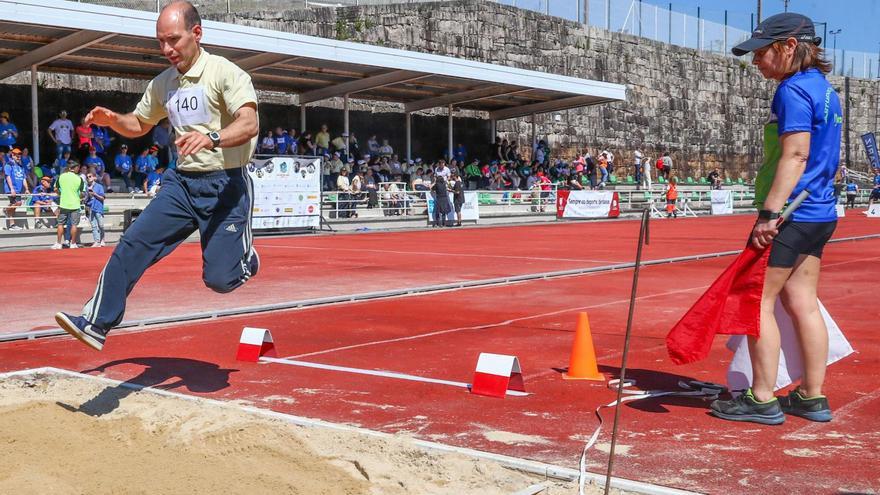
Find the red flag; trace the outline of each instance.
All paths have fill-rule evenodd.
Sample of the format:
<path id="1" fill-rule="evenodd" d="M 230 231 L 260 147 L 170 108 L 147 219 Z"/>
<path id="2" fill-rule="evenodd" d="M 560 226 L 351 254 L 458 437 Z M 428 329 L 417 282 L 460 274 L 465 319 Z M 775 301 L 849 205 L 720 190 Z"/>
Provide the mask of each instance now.
<path id="1" fill-rule="evenodd" d="M 770 249 L 757 249 L 750 244 L 696 302 L 667 335 L 666 341 L 669 354 L 674 363 L 683 364 L 695 362 L 708 356 L 715 334 L 728 334 L 747 335 L 758 337 L 760 332 L 760 310 L 764 281 Z"/>

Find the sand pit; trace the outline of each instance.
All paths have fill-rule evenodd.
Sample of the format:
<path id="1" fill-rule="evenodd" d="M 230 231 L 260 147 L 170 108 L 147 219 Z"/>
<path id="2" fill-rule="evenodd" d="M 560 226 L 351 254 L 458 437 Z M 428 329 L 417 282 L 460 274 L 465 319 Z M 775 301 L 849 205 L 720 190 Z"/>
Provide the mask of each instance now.
<path id="1" fill-rule="evenodd" d="M 33 494 L 153 494 L 157 493 L 292 494 L 511 494 L 537 483 L 548 484 L 543 494 L 577 494 L 576 483 L 551 482 L 486 461 L 455 454 L 437 454 L 417 448 L 407 437 L 379 438 L 348 431 L 304 427 L 240 410 L 142 391 L 134 392 L 99 381 L 53 374 L 6 377 L 0 381 L 0 444 L 4 456 L 0 468 L 0 493 Z M 602 493 L 595 486 L 589 493 Z"/>

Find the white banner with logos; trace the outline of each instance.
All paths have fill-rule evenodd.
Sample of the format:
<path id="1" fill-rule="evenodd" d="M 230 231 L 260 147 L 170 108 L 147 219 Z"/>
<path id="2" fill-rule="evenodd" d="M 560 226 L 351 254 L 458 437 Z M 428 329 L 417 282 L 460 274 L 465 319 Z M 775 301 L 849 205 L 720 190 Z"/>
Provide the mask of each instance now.
<path id="1" fill-rule="evenodd" d="M 252 225 L 254 229 L 297 228 L 319 228 L 321 213 L 321 159 L 313 157 L 274 157 L 267 159 L 255 159 L 247 165 L 247 170 L 254 183 L 254 199 Z"/>
<path id="2" fill-rule="evenodd" d="M 613 191 L 566 190 L 562 190 L 557 192 L 557 218 L 606 218 L 619 216 L 619 206 L 618 193 Z"/>
<path id="3" fill-rule="evenodd" d="M 479 218 L 479 210 L 478 193 L 475 191 L 464 191 L 464 197 L 465 201 L 462 205 L 461 210 L 462 221 L 472 221 L 476 222 Z M 433 221 L 433 216 L 435 201 L 431 192 L 426 193 L 427 201 L 427 210 L 428 222 L 430 225 Z M 454 210 L 453 194 L 450 192 L 448 195 L 449 203 L 452 210 L 446 217 L 447 223 L 455 222 L 456 218 Z"/>
<path id="4" fill-rule="evenodd" d="M 837 204 L 836 207 L 836 211 L 838 219 L 839 218 L 845 217 L 845 205 L 841 204 Z"/>
<path id="5" fill-rule="evenodd" d="M 880 204 L 874 204 L 868 209 L 867 213 L 867 217 L 880 217 Z"/>
<path id="6" fill-rule="evenodd" d="M 730 190 L 710 190 L 711 210 L 711 215 L 720 215 L 733 214 L 734 210 L 734 205 L 732 191 Z"/>

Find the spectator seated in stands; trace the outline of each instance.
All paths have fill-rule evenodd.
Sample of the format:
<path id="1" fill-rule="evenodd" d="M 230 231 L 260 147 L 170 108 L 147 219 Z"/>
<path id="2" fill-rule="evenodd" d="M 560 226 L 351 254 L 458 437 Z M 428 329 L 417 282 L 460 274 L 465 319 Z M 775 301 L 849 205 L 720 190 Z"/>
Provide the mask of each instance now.
<path id="1" fill-rule="evenodd" d="M 97 182 L 101 184 L 107 192 L 113 192 L 111 188 L 111 182 L 109 174 L 106 173 L 106 167 L 102 158 L 97 155 L 97 148 L 91 147 L 89 150 L 89 154 L 85 159 L 83 163 L 89 170 L 93 170 Z"/>
<path id="2" fill-rule="evenodd" d="M 47 227 L 52 227 L 43 220 L 44 215 L 53 217 L 57 216 L 57 212 L 54 208 L 57 202 L 57 194 L 54 193 L 52 187 L 52 177 L 45 176 L 41 178 L 40 182 L 34 189 L 31 196 L 30 205 L 32 206 L 35 219 L 34 228 Z"/>
<path id="3" fill-rule="evenodd" d="M 149 172 L 143 182 L 143 190 L 148 196 L 153 197 L 158 193 L 161 187 L 162 180 L 162 176 L 164 172 L 164 168 L 160 166 L 156 170 Z"/>
<path id="4" fill-rule="evenodd" d="M 150 162 L 148 158 L 149 152 L 149 148 L 144 148 L 135 160 L 134 170 L 132 174 L 132 178 L 135 185 L 134 192 L 138 193 L 143 192 L 142 187 L 144 181 L 151 170 L 149 170 Z"/>
<path id="5" fill-rule="evenodd" d="M 60 157 L 54 160 L 51 172 L 51 177 L 56 177 L 65 171 L 66 171 L 68 163 L 71 158 L 71 152 L 67 150 L 64 150 Z M 47 173 L 44 169 L 44 175 Z"/>
<path id="6" fill-rule="evenodd" d="M 474 158 L 467 166 L 465 166 L 462 174 L 465 179 L 467 189 L 471 190 L 475 189 L 479 186 L 481 174 L 478 158 Z"/>
<path id="7" fill-rule="evenodd" d="M 133 166 L 132 157 L 128 153 L 128 147 L 126 144 L 122 144 L 117 155 L 114 159 L 114 163 L 116 171 L 122 178 L 125 185 L 126 191 L 124 192 L 133 192 L 131 179 L 133 170 Z"/>
<path id="8" fill-rule="evenodd" d="M 721 189 L 722 181 L 721 175 L 719 169 L 716 167 L 708 174 L 707 179 L 710 185 L 711 189 Z"/>
<path id="9" fill-rule="evenodd" d="M 394 216 L 401 215 L 403 204 L 403 196 L 396 184 L 389 182 L 382 183 L 382 200 L 383 214 L 386 216 Z"/>

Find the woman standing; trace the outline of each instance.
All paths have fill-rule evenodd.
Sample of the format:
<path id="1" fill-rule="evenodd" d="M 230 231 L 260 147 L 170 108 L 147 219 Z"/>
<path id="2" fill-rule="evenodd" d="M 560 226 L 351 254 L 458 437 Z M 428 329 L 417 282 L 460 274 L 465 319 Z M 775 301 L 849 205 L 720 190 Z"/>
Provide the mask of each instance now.
<path id="1" fill-rule="evenodd" d="M 430 190 L 434 193 L 434 209 L 433 213 L 434 227 L 446 227 L 446 220 L 447 216 L 452 210 L 449 201 L 447 184 L 443 176 L 437 176 Z"/>
<path id="2" fill-rule="evenodd" d="M 753 63 L 765 77 L 779 82 L 772 103 L 772 118 L 764 133 L 765 160 L 756 179 L 756 204 L 760 210 L 750 240 L 756 248 L 771 248 L 761 304 L 760 339 L 748 338 L 754 378 L 752 387 L 734 400 L 714 402 L 711 407 L 713 414 L 724 419 L 772 424 L 781 424 L 786 413 L 817 421 L 831 421 L 829 402 L 822 394 L 828 351 L 828 333 L 817 303 L 817 287 L 823 248 L 837 226 L 833 183 L 839 160 L 842 114 L 838 96 L 825 77 L 832 67 L 824 58 L 812 20 L 800 14 L 784 13 L 767 18 L 755 30 L 751 38 L 732 49 L 738 57 L 753 51 Z M 804 367 L 802 382 L 785 397 L 773 397 L 780 354 L 780 335 L 773 309 L 778 296 L 791 317 L 799 337 Z M 785 204 L 806 189 L 810 195 L 784 224 L 778 225 L 778 217 Z"/>

